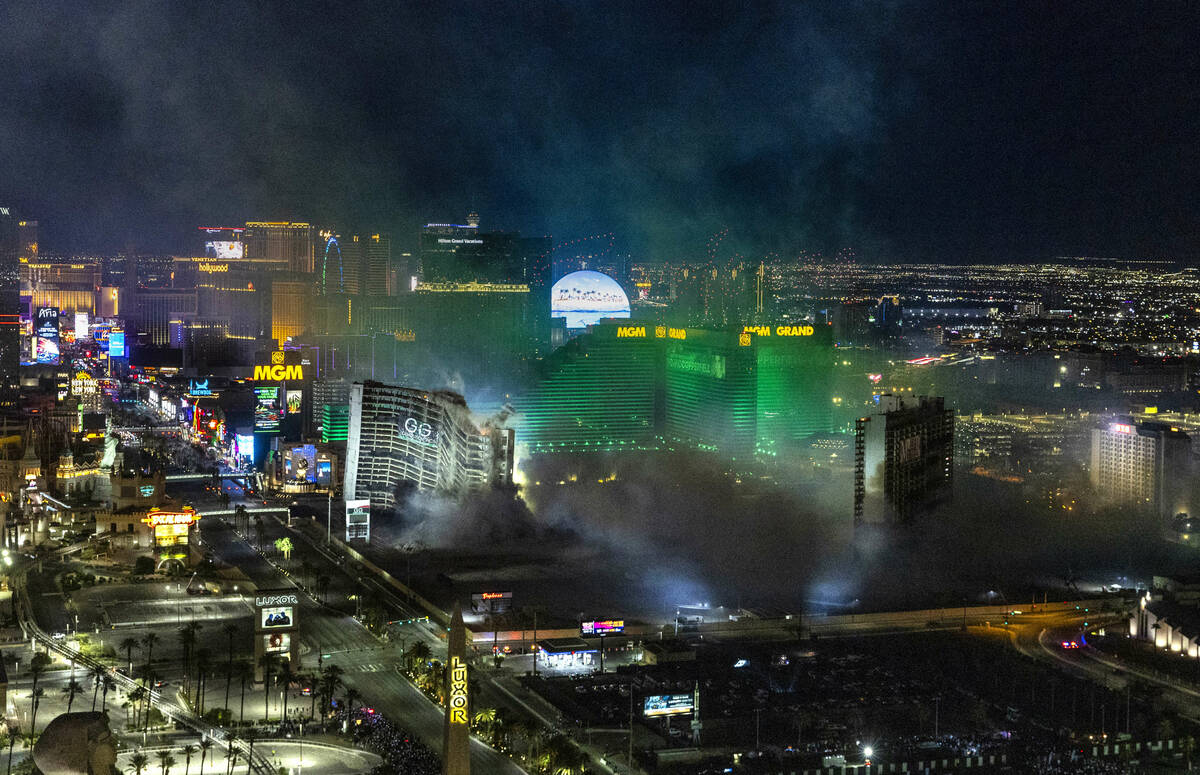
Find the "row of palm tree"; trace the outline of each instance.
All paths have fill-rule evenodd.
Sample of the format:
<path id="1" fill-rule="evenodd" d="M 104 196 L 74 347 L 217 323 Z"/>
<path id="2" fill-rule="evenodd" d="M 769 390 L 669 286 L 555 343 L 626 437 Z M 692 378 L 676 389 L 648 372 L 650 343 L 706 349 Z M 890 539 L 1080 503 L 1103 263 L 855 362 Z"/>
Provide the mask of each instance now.
<path id="1" fill-rule="evenodd" d="M 213 741 L 207 738 L 201 738 L 198 744 L 185 744 L 177 750 L 184 757 L 185 769 L 184 775 L 189 775 L 190 769 L 190 762 L 198 751 L 200 755 L 199 775 L 204 775 L 205 769 L 205 764 L 214 745 Z M 161 775 L 168 775 L 171 768 L 177 764 L 173 750 L 168 748 L 154 752 L 160 768 Z M 140 749 L 130 756 L 130 767 L 139 775 L 145 770 L 150 763 L 150 758 Z M 237 751 L 230 745 L 231 754 L 225 756 L 231 761 L 226 773 L 231 773 L 236 764 Z M 253 743 L 253 736 L 248 736 L 252 747 Z M 213 754 L 211 758 L 214 762 L 217 756 Z"/>

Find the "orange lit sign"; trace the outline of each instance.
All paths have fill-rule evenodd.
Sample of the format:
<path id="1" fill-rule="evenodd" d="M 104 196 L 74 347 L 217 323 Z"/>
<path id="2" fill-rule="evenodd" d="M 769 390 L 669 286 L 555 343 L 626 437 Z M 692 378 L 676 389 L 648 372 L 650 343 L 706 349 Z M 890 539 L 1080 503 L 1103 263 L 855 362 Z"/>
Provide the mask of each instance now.
<path id="1" fill-rule="evenodd" d="M 149 511 L 141 521 L 153 527 L 168 525 L 190 525 L 201 518 L 191 507 L 187 507 L 182 510 L 176 511 L 170 511 L 156 508 Z"/>

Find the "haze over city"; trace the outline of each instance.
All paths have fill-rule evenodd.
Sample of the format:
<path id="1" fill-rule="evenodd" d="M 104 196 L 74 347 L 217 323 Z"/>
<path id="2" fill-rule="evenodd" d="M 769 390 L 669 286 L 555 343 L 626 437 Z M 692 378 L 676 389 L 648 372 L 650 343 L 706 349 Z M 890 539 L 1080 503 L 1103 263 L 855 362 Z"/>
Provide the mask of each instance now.
<path id="1" fill-rule="evenodd" d="M 0 13 L 0 444 L 0 736 L 12 775 L 211 770 L 258 775 L 586 774 L 1165 773 L 1192 769 L 1200 711 L 1200 532 L 1191 512 L 1200 506 L 1200 317 L 1197 9 L 1192 5 L 877 3 L 124 3 L 98 7 L 46 0 L 0 6 Z"/>

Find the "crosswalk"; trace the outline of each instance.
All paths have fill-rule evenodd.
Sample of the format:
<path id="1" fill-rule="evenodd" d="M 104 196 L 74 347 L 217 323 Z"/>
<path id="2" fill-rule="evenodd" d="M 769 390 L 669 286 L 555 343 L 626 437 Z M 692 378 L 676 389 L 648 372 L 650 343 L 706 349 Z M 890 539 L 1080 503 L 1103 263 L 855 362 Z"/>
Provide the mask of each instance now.
<path id="1" fill-rule="evenodd" d="M 356 665 L 351 669 L 355 672 L 365 673 L 385 671 L 389 669 L 387 665 L 380 663 L 366 663 Z"/>

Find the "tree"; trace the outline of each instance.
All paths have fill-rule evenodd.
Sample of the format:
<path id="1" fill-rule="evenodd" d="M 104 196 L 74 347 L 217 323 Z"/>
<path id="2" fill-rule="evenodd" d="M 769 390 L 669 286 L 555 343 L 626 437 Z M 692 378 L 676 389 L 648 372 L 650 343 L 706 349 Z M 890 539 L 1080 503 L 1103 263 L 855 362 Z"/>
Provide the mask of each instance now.
<path id="1" fill-rule="evenodd" d="M 134 716 L 134 724 L 135 728 L 140 726 L 141 712 L 141 703 L 145 700 L 147 693 L 146 689 L 139 685 L 127 693 L 127 704 L 132 708 Z"/>
<path id="2" fill-rule="evenodd" d="M 226 635 L 228 640 L 228 644 L 226 670 L 226 686 L 224 706 L 227 710 L 229 707 L 229 701 L 230 687 L 233 671 L 234 636 L 237 631 L 237 626 L 232 622 L 227 622 L 223 627 L 223 631 Z"/>
<path id="3" fill-rule="evenodd" d="M 20 726 L 14 723 L 8 727 L 8 733 L 9 737 L 8 742 L 8 746 L 9 750 L 8 755 L 7 775 L 11 775 L 13 749 L 17 738 L 20 734 Z"/>
<path id="4" fill-rule="evenodd" d="M 260 658 L 259 665 L 263 672 L 264 680 L 265 703 L 264 704 L 265 721 L 269 721 L 270 679 L 280 661 L 278 655 L 271 653 L 266 653 Z"/>
<path id="5" fill-rule="evenodd" d="M 275 540 L 274 545 L 277 550 L 284 556 L 285 561 L 291 560 L 290 559 L 291 554 L 294 549 L 294 546 L 290 538 L 286 536 Z"/>
<path id="6" fill-rule="evenodd" d="M 1196 739 L 1191 735 L 1186 735 L 1180 742 L 1180 747 L 1185 757 L 1188 771 L 1193 769 L 1192 757 L 1196 748 Z"/>
<path id="7" fill-rule="evenodd" d="M 119 648 L 127 651 L 127 668 L 132 674 L 132 650 L 140 647 L 139 641 L 135 638 L 131 637 L 126 637 L 119 643 Z"/>
<path id="8" fill-rule="evenodd" d="M 183 655 L 185 686 L 185 695 L 190 688 L 191 679 L 190 672 L 190 668 L 191 656 L 197 640 L 197 636 L 200 625 L 193 621 L 181 627 L 178 631 L 178 638 L 183 650 Z"/>
<path id="9" fill-rule="evenodd" d="M 31 691 L 31 698 L 32 708 L 30 733 L 31 741 L 36 735 L 36 719 L 41 699 L 45 694 L 45 690 L 39 687 Z"/>
<path id="10" fill-rule="evenodd" d="M 199 747 L 201 756 L 200 761 L 200 770 L 199 775 L 204 775 L 204 765 L 209 752 L 213 745 L 212 739 L 206 738 L 200 738 Z"/>
<path id="11" fill-rule="evenodd" d="M 321 676 L 321 696 L 323 709 L 323 713 L 330 709 L 335 693 L 342 683 L 341 677 L 343 672 L 339 666 L 331 664 L 323 669 Z"/>
<path id="12" fill-rule="evenodd" d="M 241 525 L 241 531 L 244 535 L 248 531 L 247 527 L 248 513 L 246 507 L 242 504 L 238 504 L 234 510 L 234 515 L 235 525 Z"/>
<path id="13" fill-rule="evenodd" d="M 265 540 L 265 525 L 261 514 L 255 514 L 255 528 L 257 543 L 257 547 L 260 552 L 262 551 Z"/>
<path id="14" fill-rule="evenodd" d="M 282 685 L 282 719 L 286 720 L 287 716 L 288 700 L 291 688 L 296 682 L 297 678 L 296 674 L 292 671 L 290 660 L 286 659 L 281 661 L 277 676 L 277 685 Z"/>
<path id="15" fill-rule="evenodd" d="M 316 580 L 317 593 L 321 600 L 322 604 L 325 604 L 329 585 L 331 580 L 329 575 L 325 574 L 319 574 Z"/>
<path id="16" fill-rule="evenodd" d="M 185 744 L 180 750 L 185 759 L 185 775 L 188 775 L 190 767 L 190 760 L 197 750 L 197 746 L 190 744 Z"/>
<path id="17" fill-rule="evenodd" d="M 162 775 L 167 775 L 171 766 L 177 762 L 169 749 L 156 752 L 156 757 L 160 763 Z"/>
<path id="18" fill-rule="evenodd" d="M 244 711 L 245 691 L 247 682 L 253 678 L 253 669 L 249 663 L 244 661 L 237 662 L 235 670 L 240 681 L 241 689 L 241 694 L 239 716 L 239 726 L 244 722 Z"/>
<path id="19" fill-rule="evenodd" d="M 68 685 L 61 690 L 63 694 L 68 695 L 68 700 L 67 713 L 70 713 L 73 705 L 73 701 L 76 695 L 83 691 L 83 687 L 74 679 L 70 679 Z"/>
<path id="20" fill-rule="evenodd" d="M 205 705 L 205 699 L 210 662 L 211 652 L 206 648 L 202 648 L 197 651 L 196 660 L 197 673 L 196 686 L 196 694 L 195 705 L 199 714 L 203 716 Z"/>
<path id="21" fill-rule="evenodd" d="M 147 650 L 145 673 L 148 680 L 150 680 L 153 648 L 159 639 L 155 633 L 149 632 L 140 640 Z"/>
<path id="22" fill-rule="evenodd" d="M 88 672 L 93 681 L 93 697 L 91 710 L 94 711 L 100 687 L 108 676 L 108 671 L 103 665 L 97 664 Z"/>
<path id="23" fill-rule="evenodd" d="M 345 693 L 345 700 L 347 704 L 347 719 L 352 718 L 355 703 L 360 696 L 358 691 L 352 687 L 349 687 Z"/>
<path id="24" fill-rule="evenodd" d="M 107 696 L 110 690 L 116 690 L 116 682 L 110 677 L 106 676 L 103 680 L 102 686 L 101 703 L 101 712 L 106 712 Z"/>
<path id="25" fill-rule="evenodd" d="M 428 645 L 422 641 L 417 641 L 408 650 L 405 656 L 410 670 L 414 670 L 419 665 L 425 665 L 431 657 L 432 653 Z"/>
<path id="26" fill-rule="evenodd" d="M 136 775 L 142 775 L 143 770 L 145 769 L 149 762 L 149 760 L 145 753 L 139 750 L 132 755 L 130 760 L 130 764 L 135 771 Z"/>

